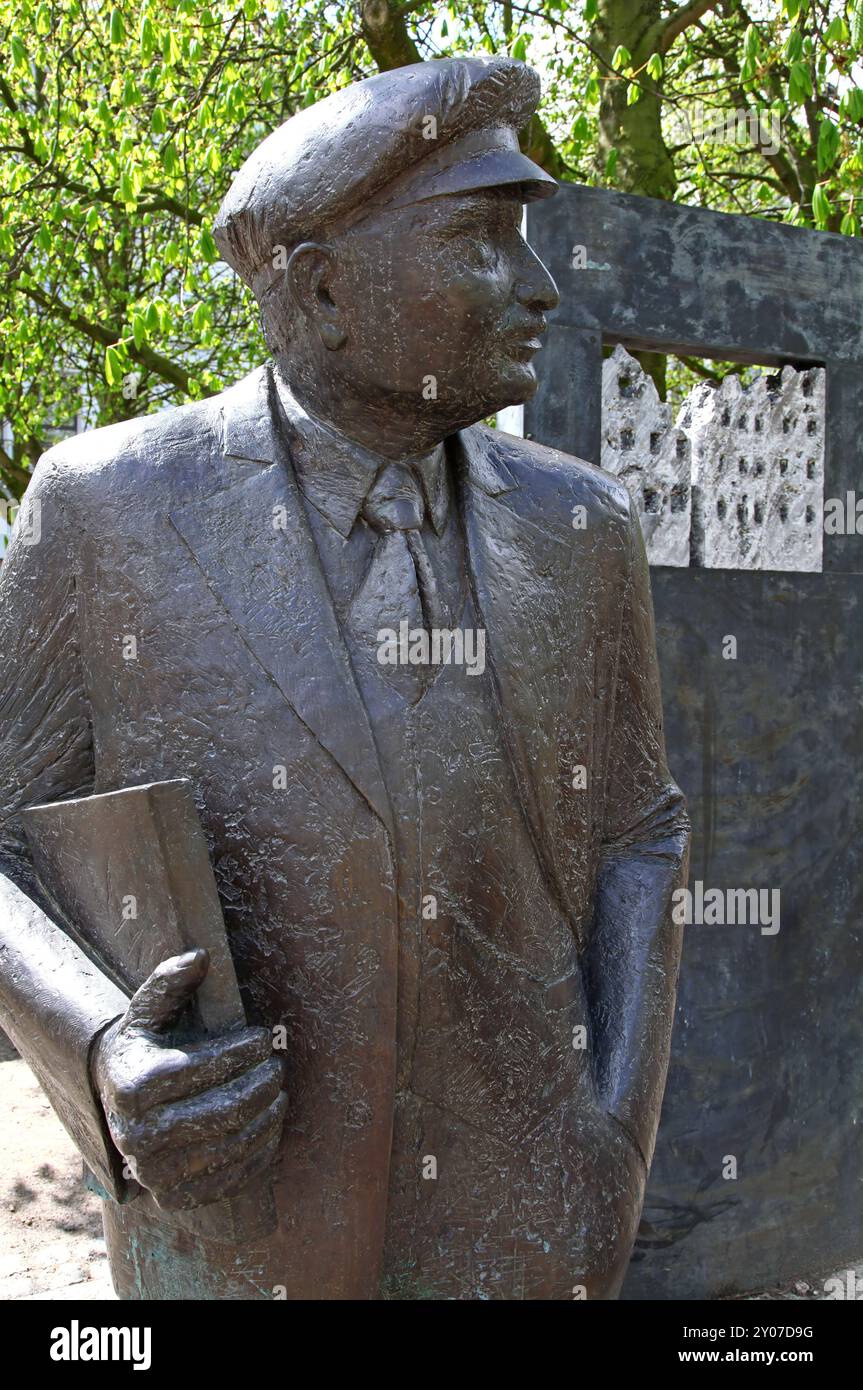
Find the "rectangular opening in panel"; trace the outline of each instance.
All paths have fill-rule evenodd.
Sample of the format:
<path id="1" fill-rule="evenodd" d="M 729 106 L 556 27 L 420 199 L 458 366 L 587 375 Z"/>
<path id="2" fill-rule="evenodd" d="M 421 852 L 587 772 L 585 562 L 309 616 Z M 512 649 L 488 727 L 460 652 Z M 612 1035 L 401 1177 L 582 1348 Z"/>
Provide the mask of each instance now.
<path id="1" fill-rule="evenodd" d="M 825 371 L 823 367 L 763 367 L 634 354 L 619 344 L 607 350 L 603 363 L 601 466 L 624 481 L 638 509 L 651 564 L 726 569 L 789 571 L 821 571 L 824 505 Z"/>

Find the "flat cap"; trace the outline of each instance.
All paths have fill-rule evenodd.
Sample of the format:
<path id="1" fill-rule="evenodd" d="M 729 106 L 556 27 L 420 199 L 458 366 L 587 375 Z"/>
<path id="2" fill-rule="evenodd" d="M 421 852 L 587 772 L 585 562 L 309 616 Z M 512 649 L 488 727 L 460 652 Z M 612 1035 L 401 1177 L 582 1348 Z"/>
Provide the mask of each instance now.
<path id="1" fill-rule="evenodd" d="M 299 112 L 264 140 L 240 169 L 217 215 L 213 233 L 222 256 L 253 289 L 258 288 L 260 272 L 270 273 L 276 250 L 338 230 L 375 208 L 400 206 L 429 197 L 509 183 L 520 183 L 525 200 L 556 192 L 556 181 L 519 151 L 517 133 L 534 113 L 540 97 L 540 79 L 531 67 L 505 56 L 437 60 L 395 69 L 354 84 Z"/>

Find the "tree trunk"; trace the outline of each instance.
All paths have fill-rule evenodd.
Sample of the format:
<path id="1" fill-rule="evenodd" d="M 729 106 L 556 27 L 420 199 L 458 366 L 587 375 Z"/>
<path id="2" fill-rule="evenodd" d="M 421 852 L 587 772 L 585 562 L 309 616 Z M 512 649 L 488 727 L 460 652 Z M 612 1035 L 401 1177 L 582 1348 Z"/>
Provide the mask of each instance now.
<path id="1" fill-rule="evenodd" d="M 599 117 L 598 172 L 604 180 L 609 156 L 616 150 L 617 156 L 613 177 L 614 187 L 625 192 L 670 200 L 674 198 L 677 183 L 672 158 L 664 143 L 661 127 L 662 88 L 648 76 L 643 66 L 658 48 L 661 23 L 660 0 L 599 0 L 597 17 L 591 35 L 591 43 L 600 58 L 599 71 L 602 92 Z M 619 45 L 625 47 L 631 55 L 631 67 L 636 70 L 640 93 L 638 100 L 631 106 L 626 103 L 631 84 L 613 74 L 612 59 Z M 663 354 L 646 352 L 638 355 L 643 367 L 653 379 L 661 398 L 666 396 L 666 359 Z"/>

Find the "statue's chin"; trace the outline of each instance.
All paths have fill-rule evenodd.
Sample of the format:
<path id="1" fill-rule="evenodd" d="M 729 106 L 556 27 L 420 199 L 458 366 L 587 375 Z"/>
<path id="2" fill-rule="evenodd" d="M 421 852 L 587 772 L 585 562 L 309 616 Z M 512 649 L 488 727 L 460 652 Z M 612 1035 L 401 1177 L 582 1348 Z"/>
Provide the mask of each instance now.
<path id="1" fill-rule="evenodd" d="M 500 410 L 508 406 L 521 405 L 533 397 L 537 390 L 538 380 L 532 362 L 519 361 L 509 363 L 499 395 L 492 410 Z"/>

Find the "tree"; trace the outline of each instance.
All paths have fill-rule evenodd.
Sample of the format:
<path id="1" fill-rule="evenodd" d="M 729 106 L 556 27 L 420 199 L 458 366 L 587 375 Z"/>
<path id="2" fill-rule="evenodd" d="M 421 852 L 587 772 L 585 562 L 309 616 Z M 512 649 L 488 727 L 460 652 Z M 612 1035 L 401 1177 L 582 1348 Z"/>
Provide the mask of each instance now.
<path id="1" fill-rule="evenodd" d="M 0 6 L 0 41 L 8 60 L 0 77 L 0 274 L 5 290 L 0 311 L 0 417 L 10 422 L 15 447 L 0 451 L 0 479 L 9 493 L 19 494 L 54 425 L 60 426 L 84 406 L 91 423 L 100 424 L 213 392 L 248 369 L 263 348 L 253 304 L 239 282 L 221 263 L 208 227 L 235 167 L 266 133 L 328 88 L 364 74 L 352 54 L 362 44 L 351 15 L 321 24 L 324 5 L 269 11 L 255 0 L 203 9 L 192 0 L 106 8 L 93 0 L 68 0 L 56 5 L 18 1 Z"/>
<path id="2" fill-rule="evenodd" d="M 9 422 L 0 454 L 0 492 L 20 496 L 34 462 L 56 429 L 82 410 L 97 425 L 219 390 L 264 355 L 255 306 L 239 282 L 221 264 L 208 229 L 234 170 L 263 136 L 297 110 L 352 80 L 422 58 L 472 51 L 507 52 L 541 66 L 545 83 L 543 109 L 523 134 L 523 146 L 556 177 L 859 234 L 863 98 L 856 81 L 863 33 L 863 0 L 761 0 L 756 14 L 741 0 L 539 0 L 527 4 L 369 0 L 338 6 L 323 0 L 176 0 L 53 0 L 0 0 L 0 284 L 0 419 Z M 662 385 L 664 363 L 649 364 Z"/>

